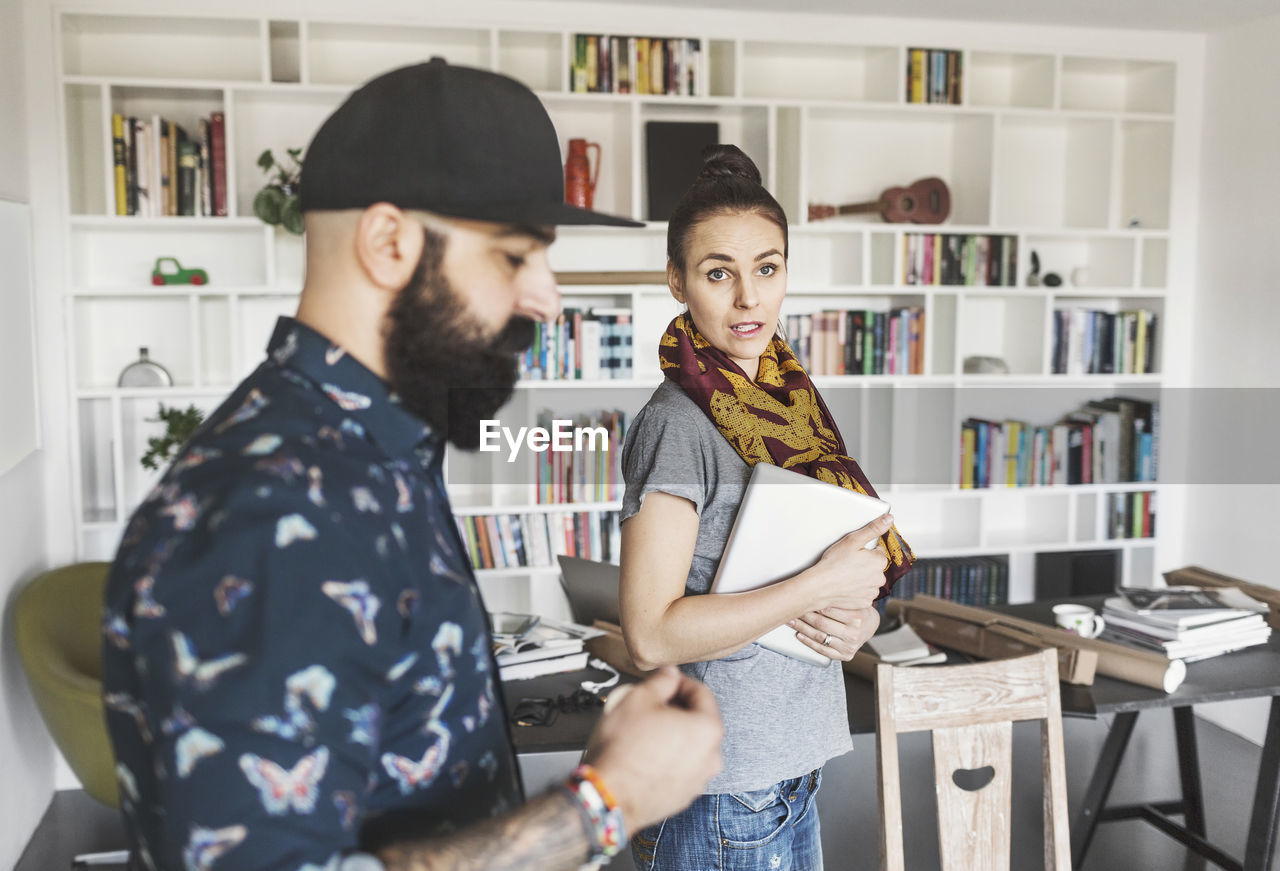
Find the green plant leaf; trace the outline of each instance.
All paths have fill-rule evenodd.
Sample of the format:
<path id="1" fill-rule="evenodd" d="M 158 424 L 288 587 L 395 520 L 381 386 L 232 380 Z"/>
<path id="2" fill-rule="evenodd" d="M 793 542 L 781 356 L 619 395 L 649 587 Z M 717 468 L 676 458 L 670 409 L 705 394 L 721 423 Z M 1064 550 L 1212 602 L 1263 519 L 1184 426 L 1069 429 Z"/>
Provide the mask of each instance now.
<path id="1" fill-rule="evenodd" d="M 286 198 L 285 194 L 275 185 L 269 185 L 258 192 L 253 201 L 253 210 L 256 216 L 265 223 L 271 225 L 278 225 L 281 221 L 281 214 Z"/>
<path id="2" fill-rule="evenodd" d="M 276 164 L 272 153 L 270 149 L 267 149 L 262 152 L 257 161 L 257 165 L 265 172 L 269 172 L 271 168 Z"/>
<path id="3" fill-rule="evenodd" d="M 281 209 L 280 217 L 282 226 L 290 233 L 301 236 L 304 232 L 304 223 L 299 196 L 295 194 L 286 198 Z"/>
<path id="4" fill-rule="evenodd" d="M 196 432 L 204 419 L 203 411 L 191 404 L 186 408 L 167 407 L 161 402 L 157 418 L 148 418 L 148 422 L 162 422 L 167 426 L 164 435 L 148 437 L 147 441 L 148 449 L 139 461 L 143 467 L 152 470 L 157 470 L 171 458 Z"/>

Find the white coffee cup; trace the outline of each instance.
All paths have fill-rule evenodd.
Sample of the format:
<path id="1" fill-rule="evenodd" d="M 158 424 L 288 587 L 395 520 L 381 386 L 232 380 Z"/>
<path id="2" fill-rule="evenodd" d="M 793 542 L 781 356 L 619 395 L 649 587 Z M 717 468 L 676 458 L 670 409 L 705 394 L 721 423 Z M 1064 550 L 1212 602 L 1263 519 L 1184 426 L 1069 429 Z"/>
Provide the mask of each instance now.
<path id="1" fill-rule="evenodd" d="M 1088 606 L 1066 603 L 1053 606 L 1054 619 L 1057 625 L 1084 638 L 1093 638 L 1100 634 L 1105 626 L 1104 618 Z"/>

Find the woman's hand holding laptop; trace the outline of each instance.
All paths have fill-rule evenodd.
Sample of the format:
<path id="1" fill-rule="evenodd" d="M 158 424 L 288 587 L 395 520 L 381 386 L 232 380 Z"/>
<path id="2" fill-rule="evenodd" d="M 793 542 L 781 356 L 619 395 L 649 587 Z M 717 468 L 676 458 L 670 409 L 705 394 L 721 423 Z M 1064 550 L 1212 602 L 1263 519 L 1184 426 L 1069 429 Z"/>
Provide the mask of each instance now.
<path id="1" fill-rule="evenodd" d="M 887 514 L 844 536 L 828 547 L 819 560 L 807 573 L 819 588 L 816 594 L 818 601 L 823 602 L 819 610 L 831 607 L 858 610 L 872 606 L 885 582 L 884 574 L 889 564 L 888 558 L 878 544 L 878 538 L 892 526 L 892 515 Z"/>
<path id="2" fill-rule="evenodd" d="M 799 619 L 789 621 L 788 625 L 795 630 L 800 642 L 829 658 L 840 661 L 849 661 L 863 644 L 873 636 L 880 623 L 880 614 L 875 607 L 853 610 L 829 607 L 819 612 L 809 612 Z"/>
<path id="3" fill-rule="evenodd" d="M 879 626 L 879 615 L 873 604 L 883 584 L 889 561 L 877 539 L 892 525 L 893 517 L 887 514 L 842 537 L 826 549 L 818 563 L 805 573 L 819 589 L 817 595 L 823 606 L 787 623 L 803 644 L 829 658 L 847 662 Z"/>

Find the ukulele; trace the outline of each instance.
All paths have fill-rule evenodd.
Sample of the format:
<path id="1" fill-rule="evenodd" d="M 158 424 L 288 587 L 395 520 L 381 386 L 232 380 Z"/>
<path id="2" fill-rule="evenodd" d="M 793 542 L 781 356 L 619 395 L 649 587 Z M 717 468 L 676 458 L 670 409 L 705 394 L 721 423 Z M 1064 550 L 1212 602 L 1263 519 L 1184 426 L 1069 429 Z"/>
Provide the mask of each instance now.
<path id="1" fill-rule="evenodd" d="M 937 177 L 928 177 L 916 181 L 908 187 L 895 186 L 886 189 L 877 201 L 837 206 L 817 204 L 809 204 L 808 221 L 816 221 L 841 215 L 879 212 L 884 221 L 894 223 L 908 222 L 926 224 L 939 224 L 948 217 L 950 210 L 950 193 L 944 181 Z"/>

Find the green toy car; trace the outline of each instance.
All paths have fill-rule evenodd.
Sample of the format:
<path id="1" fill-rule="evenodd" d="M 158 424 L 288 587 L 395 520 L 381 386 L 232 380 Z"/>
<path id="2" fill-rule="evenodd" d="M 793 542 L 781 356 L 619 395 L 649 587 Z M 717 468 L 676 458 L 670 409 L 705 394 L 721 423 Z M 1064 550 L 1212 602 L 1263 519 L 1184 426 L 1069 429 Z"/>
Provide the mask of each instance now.
<path id="1" fill-rule="evenodd" d="M 208 275 L 206 271 L 198 268 L 192 269 L 183 268 L 174 257 L 161 257 L 156 259 L 155 265 L 151 274 L 151 284 L 158 285 L 182 284 L 203 285 L 208 283 Z"/>

